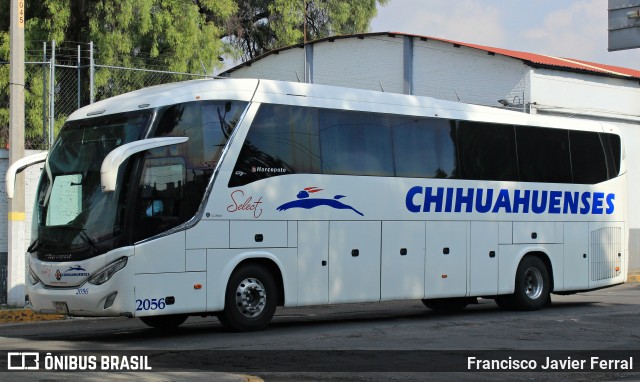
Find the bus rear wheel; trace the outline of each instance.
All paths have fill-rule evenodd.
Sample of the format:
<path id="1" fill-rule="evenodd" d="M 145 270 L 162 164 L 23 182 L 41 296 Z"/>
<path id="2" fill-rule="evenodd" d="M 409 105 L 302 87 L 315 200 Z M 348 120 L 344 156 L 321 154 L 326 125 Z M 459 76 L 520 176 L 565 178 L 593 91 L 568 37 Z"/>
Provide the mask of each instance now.
<path id="1" fill-rule="evenodd" d="M 140 317 L 140 320 L 145 324 L 153 328 L 159 329 L 163 329 L 167 330 L 174 329 L 181 325 L 189 317 L 186 315 L 177 314 L 175 315 L 168 315 L 156 316 Z"/>
<path id="2" fill-rule="evenodd" d="M 545 264 L 540 258 L 533 256 L 527 256 L 519 264 L 516 274 L 514 294 L 507 296 L 499 296 L 496 300 L 499 306 L 508 309 L 512 309 L 529 311 L 541 309 L 548 303 L 550 296 L 550 278 L 548 270 Z"/>
<path id="3" fill-rule="evenodd" d="M 423 299 L 422 301 L 425 306 L 430 309 L 439 312 L 447 313 L 458 312 L 462 311 L 468 304 L 469 300 L 466 298 L 445 298 L 441 299 Z"/>
<path id="4" fill-rule="evenodd" d="M 256 331 L 264 329 L 269 324 L 275 313 L 278 294 L 277 285 L 273 276 L 265 267 L 257 264 L 250 264 L 239 267 L 231 276 L 228 283 L 225 296 L 225 309 L 217 316 L 225 328 L 232 331 Z"/>

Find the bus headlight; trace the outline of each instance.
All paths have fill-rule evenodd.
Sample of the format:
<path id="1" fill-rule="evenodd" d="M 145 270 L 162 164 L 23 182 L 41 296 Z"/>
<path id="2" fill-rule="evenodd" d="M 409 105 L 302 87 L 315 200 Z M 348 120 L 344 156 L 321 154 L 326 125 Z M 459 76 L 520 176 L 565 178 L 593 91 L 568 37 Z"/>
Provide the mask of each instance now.
<path id="1" fill-rule="evenodd" d="M 106 267 L 95 274 L 88 279 L 88 282 L 95 285 L 100 285 L 108 281 L 115 273 L 124 268 L 127 263 L 127 257 L 123 257 L 106 266 Z"/>
<path id="2" fill-rule="evenodd" d="M 31 267 L 29 267 L 29 280 L 31 284 L 31 285 L 35 285 L 40 282 L 39 278 L 37 277 L 35 273 Z"/>

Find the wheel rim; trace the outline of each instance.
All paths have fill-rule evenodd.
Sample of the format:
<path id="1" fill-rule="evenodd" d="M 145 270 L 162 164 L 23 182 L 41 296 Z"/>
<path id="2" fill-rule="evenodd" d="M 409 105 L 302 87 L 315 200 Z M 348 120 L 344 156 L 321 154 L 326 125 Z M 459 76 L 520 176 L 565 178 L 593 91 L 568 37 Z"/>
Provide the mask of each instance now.
<path id="1" fill-rule="evenodd" d="M 540 270 L 534 267 L 526 269 L 524 280 L 525 293 L 530 299 L 535 300 L 541 296 L 543 290 L 543 286 L 544 282 Z"/>
<path id="2" fill-rule="evenodd" d="M 240 312 L 246 317 L 255 317 L 261 314 L 266 305 L 266 290 L 261 282 L 254 278 L 247 278 L 239 283 L 236 293 L 236 304 Z"/>

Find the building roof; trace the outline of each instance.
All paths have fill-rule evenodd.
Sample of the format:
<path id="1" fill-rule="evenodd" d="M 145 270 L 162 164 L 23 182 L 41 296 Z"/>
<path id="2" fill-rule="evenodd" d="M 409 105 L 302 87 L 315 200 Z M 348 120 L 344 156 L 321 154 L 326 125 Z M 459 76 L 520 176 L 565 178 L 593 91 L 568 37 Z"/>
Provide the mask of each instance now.
<path id="1" fill-rule="evenodd" d="M 533 66 L 542 67 L 548 67 L 558 70 L 575 71 L 615 77 L 630 78 L 640 79 L 640 70 L 621 67 L 590 62 L 582 60 L 545 55 L 492 47 L 427 36 L 416 35 L 399 32 L 376 32 L 362 34 L 333 36 L 308 42 L 307 44 L 313 44 L 326 41 L 333 41 L 339 39 L 374 37 L 384 35 L 393 37 L 398 36 L 405 36 L 418 38 L 424 41 L 430 40 L 450 43 L 456 46 L 462 46 L 470 48 L 482 50 L 493 54 L 497 54 L 521 60 Z M 298 47 L 302 47 L 302 44 L 295 45 L 273 50 L 228 70 L 227 72 L 232 72 L 241 67 L 249 65 L 263 58 L 272 54 L 277 54 L 282 51 Z"/>

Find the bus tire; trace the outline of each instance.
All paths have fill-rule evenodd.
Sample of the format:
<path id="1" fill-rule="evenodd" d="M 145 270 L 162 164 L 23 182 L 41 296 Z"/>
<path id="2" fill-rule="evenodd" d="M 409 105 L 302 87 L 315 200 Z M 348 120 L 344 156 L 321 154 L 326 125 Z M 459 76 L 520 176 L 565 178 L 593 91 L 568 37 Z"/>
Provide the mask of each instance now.
<path id="1" fill-rule="evenodd" d="M 425 306 L 430 309 L 439 312 L 448 313 L 459 312 L 463 310 L 468 304 L 468 298 L 444 298 L 442 299 L 423 299 L 422 301 Z"/>
<path id="2" fill-rule="evenodd" d="M 225 308 L 217 317 L 227 330 L 242 332 L 263 330 L 269 324 L 274 315 L 277 306 L 278 290 L 274 277 L 265 267 L 257 264 L 247 264 L 235 270 L 229 280 L 225 295 Z"/>
<path id="3" fill-rule="evenodd" d="M 507 305 L 519 310 L 527 310 L 525 311 L 537 310 L 545 306 L 549 300 L 550 294 L 550 279 L 548 270 L 545 264 L 540 258 L 533 256 L 526 256 L 520 263 L 517 270 L 515 282 L 515 289 L 514 293 L 508 301 Z"/>
<path id="4" fill-rule="evenodd" d="M 181 325 L 188 317 L 188 315 L 178 314 L 173 315 L 168 315 L 154 316 L 140 317 L 140 320 L 146 325 L 156 329 L 162 329 L 167 330 L 174 329 Z"/>

